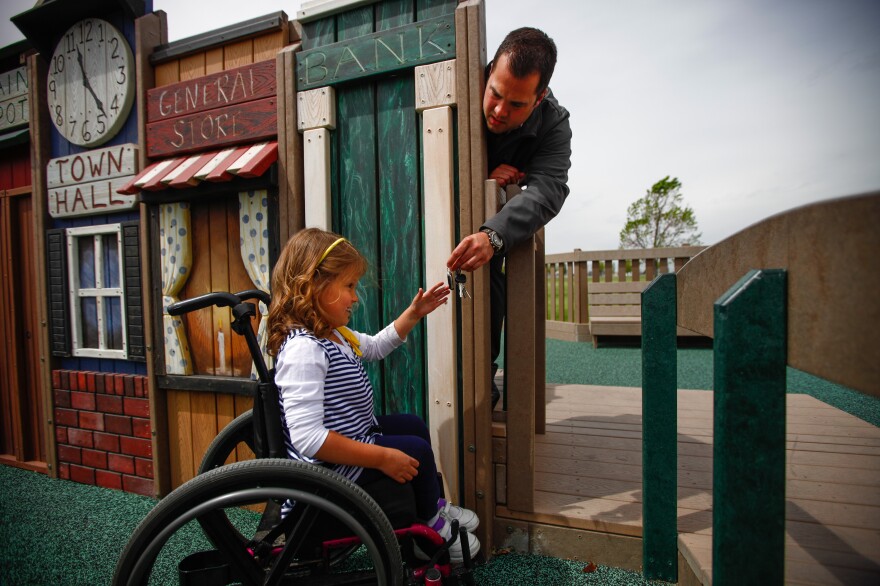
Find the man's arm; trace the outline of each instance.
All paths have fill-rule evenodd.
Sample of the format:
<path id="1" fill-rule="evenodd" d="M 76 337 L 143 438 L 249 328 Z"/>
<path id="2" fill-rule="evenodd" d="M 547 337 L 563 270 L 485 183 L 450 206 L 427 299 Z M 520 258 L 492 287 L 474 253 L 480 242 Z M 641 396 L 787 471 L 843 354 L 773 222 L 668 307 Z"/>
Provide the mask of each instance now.
<path id="1" fill-rule="evenodd" d="M 544 136 L 540 145 L 525 169 L 526 176 L 524 180 L 526 187 L 520 194 L 510 199 L 496 215 L 487 219 L 484 225 L 500 234 L 504 243 L 503 254 L 528 238 L 558 214 L 569 192 L 567 184 L 571 158 L 571 131 L 568 116 L 561 120 Z"/>

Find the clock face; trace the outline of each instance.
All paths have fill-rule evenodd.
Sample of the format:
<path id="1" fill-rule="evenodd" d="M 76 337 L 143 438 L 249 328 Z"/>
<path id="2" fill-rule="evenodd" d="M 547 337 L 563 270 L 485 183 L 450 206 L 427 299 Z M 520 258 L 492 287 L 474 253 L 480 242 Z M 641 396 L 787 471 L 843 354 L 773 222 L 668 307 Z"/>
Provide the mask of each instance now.
<path id="1" fill-rule="evenodd" d="M 126 121 L 134 99 L 135 72 L 131 50 L 123 35 L 113 25 L 101 19 L 86 18 L 73 25 L 61 38 L 50 61 L 47 88 L 50 117 L 61 135 L 74 144 L 89 147 L 102 144 L 115 135 Z"/>

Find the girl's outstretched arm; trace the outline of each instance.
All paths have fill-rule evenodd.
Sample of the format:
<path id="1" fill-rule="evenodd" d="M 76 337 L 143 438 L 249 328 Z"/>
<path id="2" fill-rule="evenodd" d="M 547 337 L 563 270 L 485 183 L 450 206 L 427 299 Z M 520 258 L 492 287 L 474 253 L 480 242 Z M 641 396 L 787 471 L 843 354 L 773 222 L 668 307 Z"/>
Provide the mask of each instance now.
<path id="1" fill-rule="evenodd" d="M 405 339 L 416 324 L 424 317 L 439 307 L 447 302 L 450 291 L 449 286 L 445 283 L 439 282 L 426 291 L 419 289 L 411 304 L 393 323 L 398 335 L 401 339 Z"/>

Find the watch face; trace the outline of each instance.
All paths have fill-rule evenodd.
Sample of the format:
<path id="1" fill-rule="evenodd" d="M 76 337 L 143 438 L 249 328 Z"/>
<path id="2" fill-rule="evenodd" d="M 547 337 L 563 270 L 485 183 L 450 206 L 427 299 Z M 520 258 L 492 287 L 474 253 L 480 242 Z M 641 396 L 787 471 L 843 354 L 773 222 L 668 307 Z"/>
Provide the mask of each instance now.
<path id="1" fill-rule="evenodd" d="M 89 17 L 73 25 L 61 38 L 50 61 L 47 87 L 50 116 L 58 131 L 73 144 L 90 147 L 102 144 L 115 135 L 125 123 L 133 103 L 135 74 L 131 50 L 123 35 L 107 21 Z"/>

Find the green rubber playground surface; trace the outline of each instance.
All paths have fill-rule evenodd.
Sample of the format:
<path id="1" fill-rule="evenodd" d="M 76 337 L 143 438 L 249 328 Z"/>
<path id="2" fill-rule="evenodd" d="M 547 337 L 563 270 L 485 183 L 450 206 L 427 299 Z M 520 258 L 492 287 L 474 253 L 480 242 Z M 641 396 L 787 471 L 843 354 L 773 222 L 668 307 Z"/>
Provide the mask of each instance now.
<path id="1" fill-rule="evenodd" d="M 156 503 L 154 499 L 117 491 L 56 479 L 6 466 L 0 466 L 0 585 L 48 584 L 53 586 L 70 585 L 104 585 L 110 582 L 116 561 L 134 529 Z M 475 570 L 475 582 L 480 585 L 566 585 L 599 584 L 623 586 L 649 584 L 640 573 L 601 566 L 587 566 L 588 560 L 576 561 L 533 555 L 507 554 L 496 556 Z M 591 344 L 547 340 L 547 382 L 557 383 L 639 387 L 641 383 L 641 356 L 638 347 L 613 347 L 594 349 Z M 880 427 L 880 401 L 793 369 L 788 370 L 788 391 L 809 394 Z M 712 350 L 701 348 L 682 348 L 678 353 L 679 389 L 712 389 Z M 196 526 L 187 526 L 177 537 L 203 550 L 210 547 Z M 176 584 L 176 565 L 169 562 L 160 584 Z"/>

